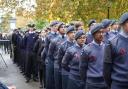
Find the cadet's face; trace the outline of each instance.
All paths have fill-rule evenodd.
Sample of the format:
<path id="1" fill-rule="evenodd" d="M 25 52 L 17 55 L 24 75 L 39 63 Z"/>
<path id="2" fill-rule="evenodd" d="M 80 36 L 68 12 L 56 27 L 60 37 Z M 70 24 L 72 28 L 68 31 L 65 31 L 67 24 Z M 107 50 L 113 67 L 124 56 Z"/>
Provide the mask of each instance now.
<path id="1" fill-rule="evenodd" d="M 110 30 L 110 26 L 108 26 L 108 27 L 103 29 L 104 32 L 109 32 Z"/>
<path id="2" fill-rule="evenodd" d="M 123 28 L 126 33 L 128 33 L 128 21 L 127 21 L 123 24 Z"/>
<path id="3" fill-rule="evenodd" d="M 87 36 L 83 35 L 76 40 L 79 45 L 81 45 L 85 44 L 86 38 L 86 37 Z"/>
<path id="4" fill-rule="evenodd" d="M 67 34 L 70 39 L 73 40 L 75 39 L 75 31 L 71 31 L 73 32 L 70 32 Z"/>
<path id="5" fill-rule="evenodd" d="M 58 26 L 56 25 L 55 24 L 52 28 L 53 31 L 56 32 L 57 32 Z"/>
<path id="6" fill-rule="evenodd" d="M 104 31 L 102 29 L 100 30 L 95 33 L 94 34 L 94 39 L 99 42 L 102 42 L 103 40 L 104 34 L 103 36 Z"/>
<path id="7" fill-rule="evenodd" d="M 33 31 L 33 27 L 32 29 L 30 26 L 29 31 Z"/>
<path id="8" fill-rule="evenodd" d="M 113 24 L 115 25 L 112 25 L 111 29 L 112 27 L 112 30 L 117 30 L 119 26 L 118 24 Z"/>
<path id="9" fill-rule="evenodd" d="M 84 28 L 84 26 L 82 25 L 78 27 L 78 30 L 80 30 Z"/>
<path id="10" fill-rule="evenodd" d="M 65 34 L 65 25 L 62 25 L 59 30 L 60 33 Z"/>

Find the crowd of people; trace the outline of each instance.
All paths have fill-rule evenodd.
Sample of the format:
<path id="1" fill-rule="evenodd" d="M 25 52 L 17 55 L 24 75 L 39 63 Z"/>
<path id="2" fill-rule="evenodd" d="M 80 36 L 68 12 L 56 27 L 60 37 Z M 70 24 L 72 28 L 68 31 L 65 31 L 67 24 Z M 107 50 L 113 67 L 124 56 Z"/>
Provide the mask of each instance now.
<path id="1" fill-rule="evenodd" d="M 33 23 L 28 25 L 29 29 L 22 33 L 19 29 L 15 29 L 12 34 L 12 38 L 11 41 L 13 45 L 13 49 L 14 55 L 13 62 L 18 65 L 21 70 L 21 73 L 26 77 L 26 83 L 30 83 L 32 80 L 40 83 L 40 88 L 53 89 L 128 89 L 128 51 L 127 53 L 128 47 L 128 13 L 126 12 L 120 17 L 118 21 L 114 20 L 107 19 L 103 19 L 101 22 L 97 22 L 95 19 L 91 19 L 88 25 L 88 31 L 84 29 L 84 24 L 80 21 L 74 21 L 68 24 L 60 21 L 52 21 L 49 26 L 44 29 L 40 32 L 37 32 Z"/>

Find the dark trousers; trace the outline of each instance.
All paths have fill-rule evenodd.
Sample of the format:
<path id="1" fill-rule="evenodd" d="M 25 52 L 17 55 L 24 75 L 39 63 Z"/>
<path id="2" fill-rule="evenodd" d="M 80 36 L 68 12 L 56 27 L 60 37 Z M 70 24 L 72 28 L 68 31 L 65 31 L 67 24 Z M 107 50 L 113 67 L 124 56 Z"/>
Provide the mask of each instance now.
<path id="1" fill-rule="evenodd" d="M 46 69 L 45 71 L 45 65 L 42 65 L 42 68 L 40 68 L 41 67 L 41 63 L 39 66 L 39 76 L 40 84 L 41 85 L 43 86 L 43 84 L 45 89 L 46 83 L 46 78 L 45 74 L 47 73 L 45 73 Z"/>
<path id="2" fill-rule="evenodd" d="M 55 89 L 62 89 L 62 81 L 61 70 L 58 68 L 54 68 L 54 75 L 55 85 Z"/>
<path id="3" fill-rule="evenodd" d="M 54 80 L 54 62 L 50 60 L 51 61 L 47 61 L 49 62 L 46 64 L 46 89 L 55 89 Z M 49 60 L 49 58 L 46 59 Z"/>
<path id="4" fill-rule="evenodd" d="M 18 51 L 17 47 L 14 47 L 14 53 L 13 51 L 14 55 L 14 60 L 13 58 L 14 63 L 17 63 L 18 61 Z"/>
<path id="5" fill-rule="evenodd" d="M 113 82 L 112 81 L 111 88 L 109 89 L 128 89 L 128 84 L 126 83 Z"/>
<path id="6" fill-rule="evenodd" d="M 38 76 L 38 72 L 36 71 L 39 70 L 34 67 L 38 65 L 36 64 L 35 60 L 36 60 L 33 53 L 31 52 L 27 52 L 27 56 L 26 65 L 26 76 L 29 80 L 30 79 L 32 74 L 34 79 L 35 78 Z"/>
<path id="7" fill-rule="evenodd" d="M 107 86 L 106 86 L 103 84 L 92 84 L 86 83 L 86 88 L 84 89 L 108 89 Z M 115 87 L 115 89 L 116 89 L 116 88 Z"/>
<path id="8" fill-rule="evenodd" d="M 68 72 L 62 68 L 62 72 L 61 70 L 62 76 L 62 89 L 67 89 L 68 81 L 68 76 L 69 72 Z"/>

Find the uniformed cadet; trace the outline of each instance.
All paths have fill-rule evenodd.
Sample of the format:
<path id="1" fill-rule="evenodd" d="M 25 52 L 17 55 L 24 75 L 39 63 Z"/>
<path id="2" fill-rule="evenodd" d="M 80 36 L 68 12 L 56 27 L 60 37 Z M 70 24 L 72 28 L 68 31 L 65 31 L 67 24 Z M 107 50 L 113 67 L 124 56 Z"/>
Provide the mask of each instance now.
<path id="1" fill-rule="evenodd" d="M 40 83 L 40 88 L 46 87 L 45 86 L 45 77 L 44 79 L 45 75 L 45 64 L 42 62 L 41 57 L 41 52 L 42 52 L 44 48 L 45 38 L 45 31 L 42 31 L 40 34 L 40 36 L 38 40 L 36 42 L 34 46 L 34 52 L 36 56 L 37 63 L 38 67 L 38 71 Z"/>
<path id="2" fill-rule="evenodd" d="M 46 67 L 46 89 L 54 89 L 55 88 L 54 83 L 54 76 L 53 72 L 54 74 L 53 69 L 53 62 L 51 60 L 53 59 L 50 59 L 48 55 L 49 45 L 53 39 L 57 37 L 58 36 L 57 32 L 58 26 L 57 26 L 59 22 L 57 21 L 53 21 L 53 23 L 52 21 L 50 25 L 51 29 L 51 32 L 47 34 L 49 35 L 46 36 L 45 42 L 45 46 L 43 51 L 41 55 L 42 60 L 45 61 Z"/>
<path id="3" fill-rule="evenodd" d="M 85 33 L 81 30 L 80 30 L 76 32 L 75 37 L 76 42 L 73 47 L 68 48 L 62 60 L 62 66 L 65 70 L 69 71 L 69 76 L 67 89 L 83 89 L 84 87 L 84 82 L 81 80 L 79 70 L 80 53 L 81 52 L 83 47 L 84 47 L 85 41 Z"/>
<path id="4" fill-rule="evenodd" d="M 109 39 L 111 39 L 116 36 L 119 32 L 118 31 L 119 25 L 117 21 L 116 20 L 112 20 L 111 25 L 111 31 L 109 33 Z"/>
<path id="5" fill-rule="evenodd" d="M 54 63 L 52 64 L 53 66 L 53 71 L 52 69 L 53 73 L 51 73 L 52 75 L 50 76 L 54 76 L 55 88 L 56 89 L 61 89 L 62 88 L 61 84 L 62 86 L 61 79 L 61 73 L 59 69 L 58 62 L 57 58 L 58 50 L 62 44 L 66 39 L 65 30 L 65 24 L 63 23 L 59 23 L 58 26 L 58 33 L 59 35 L 53 40 L 52 41 L 49 46 L 49 48 L 48 55 L 51 60 L 48 60 Z"/>
<path id="6" fill-rule="evenodd" d="M 24 39 L 25 43 L 24 44 L 26 48 L 27 55 L 27 59 L 26 62 L 27 60 L 26 65 L 26 82 L 27 84 L 30 80 L 32 76 L 30 75 L 33 75 L 33 80 L 36 81 L 37 81 L 37 76 L 38 76 L 35 69 L 35 64 L 34 63 L 36 59 L 34 57 L 33 48 L 35 43 L 38 38 L 38 36 L 36 32 L 35 34 L 34 27 L 36 25 L 32 24 L 34 25 L 29 25 L 30 28 L 29 29 L 28 35 L 27 33 Z"/>
<path id="7" fill-rule="evenodd" d="M 59 69 L 59 70 L 61 74 L 60 76 L 63 77 L 59 79 L 62 81 L 62 83 L 61 81 L 62 85 L 61 83 L 62 89 L 67 89 L 68 75 L 69 74 L 68 71 L 64 70 L 61 66 L 62 59 L 67 49 L 68 48 L 74 45 L 74 41 L 75 31 L 75 27 L 73 26 L 68 26 L 66 29 L 66 33 L 67 39 L 64 43 L 60 45 L 60 47 L 58 51 L 57 59 L 58 63 L 57 62 Z"/>
<path id="8" fill-rule="evenodd" d="M 75 21 L 74 25 L 76 30 L 77 31 L 82 30 L 84 27 L 84 23 L 81 21 Z"/>
<path id="9" fill-rule="evenodd" d="M 104 77 L 106 82 L 110 89 L 128 89 L 128 12 L 124 13 L 120 18 L 119 23 L 121 26 L 121 32 L 116 36 L 112 39 L 108 45 L 106 45 L 105 52 L 105 56 L 104 60 L 105 58 L 104 65 Z"/>
<path id="10" fill-rule="evenodd" d="M 104 50 L 105 44 L 103 42 L 103 36 L 104 38 L 103 33 L 103 25 L 100 23 L 96 23 L 98 24 L 95 24 L 91 31 L 91 35 L 92 34 L 94 39 L 93 40 L 93 41 L 83 48 L 83 51 L 81 52 L 80 65 L 80 72 L 82 80 L 84 80 L 86 84 L 85 85 L 85 89 L 107 89 L 107 85 L 106 87 L 105 82 L 103 76 L 103 64 L 104 54 Z"/>
<path id="11" fill-rule="evenodd" d="M 96 25 L 96 20 L 95 19 L 91 19 L 88 24 L 88 28 L 89 28 L 87 33 L 85 34 L 87 35 L 86 44 L 91 43 L 93 41 L 93 37 L 91 33 L 91 28 L 92 28 L 95 23 Z"/>
<path id="12" fill-rule="evenodd" d="M 109 34 L 111 22 L 112 21 L 108 19 L 104 19 L 104 21 L 103 19 L 101 23 L 103 24 L 104 28 L 103 27 L 104 35 L 104 42 L 107 43 L 109 42 L 110 35 Z"/>

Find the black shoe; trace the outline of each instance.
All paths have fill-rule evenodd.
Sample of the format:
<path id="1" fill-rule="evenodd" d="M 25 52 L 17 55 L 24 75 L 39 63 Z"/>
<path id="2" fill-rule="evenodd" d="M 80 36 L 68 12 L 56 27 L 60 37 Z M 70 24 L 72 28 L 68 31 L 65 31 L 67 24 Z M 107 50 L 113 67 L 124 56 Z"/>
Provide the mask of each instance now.
<path id="1" fill-rule="evenodd" d="M 30 79 L 26 79 L 26 83 L 29 83 L 30 81 Z"/>

